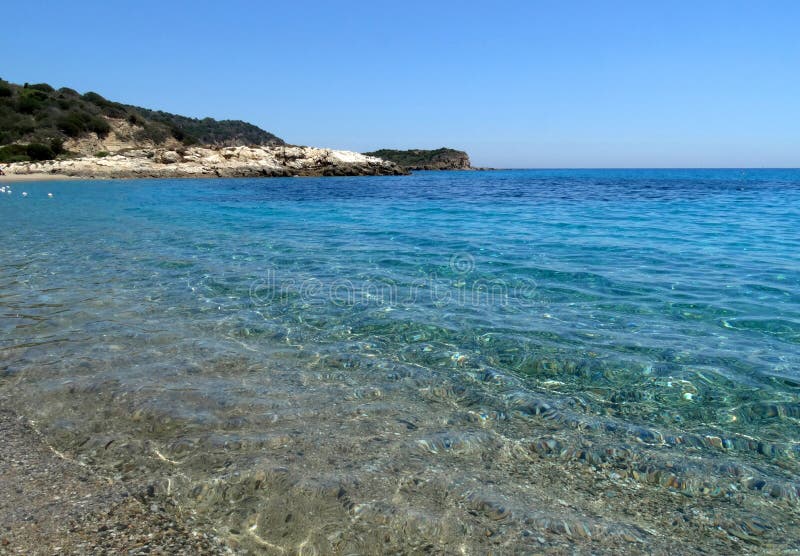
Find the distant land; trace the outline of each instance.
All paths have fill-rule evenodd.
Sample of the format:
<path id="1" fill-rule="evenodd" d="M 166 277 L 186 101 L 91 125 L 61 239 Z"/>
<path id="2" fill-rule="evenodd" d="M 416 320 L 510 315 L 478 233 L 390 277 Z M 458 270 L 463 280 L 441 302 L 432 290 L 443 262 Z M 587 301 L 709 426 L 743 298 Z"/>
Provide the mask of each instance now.
<path id="1" fill-rule="evenodd" d="M 369 156 L 377 157 L 394 163 L 409 171 L 416 170 L 460 170 L 472 168 L 467 152 L 446 148 L 440 148 L 433 150 L 421 150 L 417 149 L 407 150 L 399 150 L 385 149 L 364 153 Z"/>
<path id="2" fill-rule="evenodd" d="M 471 168 L 468 153 L 451 149 L 401 151 L 385 149 L 365 154 L 329 149 L 289 145 L 276 135 L 244 121 L 207 118 L 200 119 L 114 102 L 95 92 L 80 93 L 67 87 L 57 89 L 46 83 L 17 85 L 0 79 L 0 163 L 7 165 L 4 170 L 8 179 L 31 179 L 39 176 L 53 178 L 71 177 L 108 179 L 121 178 L 326 176 L 364 175 L 404 175 L 413 170 L 466 169 Z"/>
<path id="3" fill-rule="evenodd" d="M 246 122 L 235 120 L 198 119 L 114 102 L 95 92 L 81 94 L 70 88 L 57 89 L 46 83 L 19 85 L 0 80 L 0 163 L 4 164 L 5 181 L 72 177 L 88 179 L 141 178 L 329 176 L 376 175 L 403 175 L 409 173 L 392 162 L 348 151 L 289 145 L 275 135 Z"/>

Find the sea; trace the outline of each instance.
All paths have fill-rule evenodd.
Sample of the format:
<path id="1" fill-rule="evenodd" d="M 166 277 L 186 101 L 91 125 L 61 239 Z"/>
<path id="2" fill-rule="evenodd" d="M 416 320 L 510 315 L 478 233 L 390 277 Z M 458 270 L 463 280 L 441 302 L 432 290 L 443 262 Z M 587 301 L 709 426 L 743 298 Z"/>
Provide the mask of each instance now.
<path id="1" fill-rule="evenodd" d="M 140 180 L 1 183 L 12 191 L 0 195 L 0 404 L 30 420 L 56 450 L 158 501 L 170 500 L 177 513 L 246 554 L 496 554 L 620 552 L 784 552 L 800 550 L 800 170 L 669 170 L 530 170 L 421 172 L 401 177 Z"/>

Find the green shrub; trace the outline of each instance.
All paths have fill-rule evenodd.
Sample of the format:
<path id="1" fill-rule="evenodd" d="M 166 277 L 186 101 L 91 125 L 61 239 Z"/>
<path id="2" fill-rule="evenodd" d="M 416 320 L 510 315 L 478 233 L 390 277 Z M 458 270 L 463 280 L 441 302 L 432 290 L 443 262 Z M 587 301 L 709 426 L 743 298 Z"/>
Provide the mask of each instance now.
<path id="1" fill-rule="evenodd" d="M 36 127 L 46 127 L 50 124 L 55 112 L 48 108 L 43 106 L 42 108 L 33 114 L 34 119 L 38 122 Z"/>
<path id="2" fill-rule="evenodd" d="M 20 137 L 33 132 L 36 128 L 35 121 L 31 118 L 24 118 L 17 121 L 13 128 L 19 138 Z"/>
<path id="3" fill-rule="evenodd" d="M 186 138 L 186 134 L 179 128 L 175 126 L 171 126 L 170 128 L 170 132 L 173 137 L 178 141 L 182 141 Z"/>
<path id="4" fill-rule="evenodd" d="M 108 103 L 106 99 L 97 93 L 93 92 L 88 92 L 82 95 L 82 99 L 86 101 L 97 105 L 102 106 Z"/>
<path id="5" fill-rule="evenodd" d="M 19 96 L 17 103 L 17 109 L 20 113 L 27 114 L 33 114 L 43 106 L 42 102 L 37 98 L 33 95 L 25 94 Z"/>
<path id="6" fill-rule="evenodd" d="M 93 121 L 93 116 L 85 112 L 76 111 L 72 111 L 56 121 L 57 128 L 70 137 L 78 137 L 89 128 L 89 124 Z"/>
<path id="7" fill-rule="evenodd" d="M 122 105 L 106 99 L 100 95 L 94 92 L 88 92 L 82 96 L 83 100 L 92 104 L 99 108 L 100 108 L 102 114 L 112 118 L 122 119 L 126 117 L 128 113 L 127 109 Z"/>
<path id="8" fill-rule="evenodd" d="M 21 96 L 25 96 L 33 98 L 40 102 L 44 102 L 48 100 L 49 96 L 47 93 L 37 89 L 28 89 L 22 93 Z"/>
<path id="9" fill-rule="evenodd" d="M 143 127 L 145 124 L 145 120 L 141 116 L 134 112 L 128 114 L 127 121 L 131 124 L 137 126 Z"/>
<path id="10" fill-rule="evenodd" d="M 75 109 L 77 105 L 76 101 L 74 99 L 64 98 L 60 98 L 56 101 L 58 105 L 61 110 L 69 111 Z"/>
<path id="11" fill-rule="evenodd" d="M 58 129 L 68 136 L 74 138 L 79 136 L 83 131 L 83 127 L 82 123 L 76 121 L 68 116 L 60 118 L 57 122 Z"/>
<path id="12" fill-rule="evenodd" d="M 95 132 L 98 136 L 102 138 L 106 137 L 111 130 L 109 123 L 101 117 L 93 117 L 86 125 L 87 130 Z"/>
<path id="13" fill-rule="evenodd" d="M 136 131 L 135 138 L 140 141 L 150 140 L 157 144 L 160 144 L 167 140 L 170 135 L 169 131 L 165 126 L 150 124 L 146 124 L 142 130 Z"/>
<path id="14" fill-rule="evenodd" d="M 64 142 L 62 138 L 55 137 L 50 140 L 50 147 L 55 156 L 65 153 L 65 150 L 63 144 Z"/>
<path id="15" fill-rule="evenodd" d="M 12 144 L 0 148 L 0 162 L 6 163 L 17 162 L 21 162 L 30 160 L 27 154 L 27 147 L 24 145 Z"/>
<path id="16" fill-rule="evenodd" d="M 12 144 L 0 148 L 0 162 L 8 163 L 15 162 L 50 160 L 55 158 L 55 154 L 50 146 L 38 143 L 32 143 L 27 145 Z"/>
<path id="17" fill-rule="evenodd" d="M 0 83 L 0 97 L 12 97 L 13 95 L 13 90 L 8 84 L 4 83 Z"/>
<path id="18" fill-rule="evenodd" d="M 94 156 L 99 158 L 103 158 L 108 156 L 111 154 L 107 151 L 98 151 L 100 152 L 96 152 Z"/>
<path id="19" fill-rule="evenodd" d="M 128 114 L 126 110 L 122 107 L 112 103 L 101 108 L 102 114 L 110 118 L 119 119 L 125 119 Z"/>
<path id="20" fill-rule="evenodd" d="M 59 119 L 57 123 L 58 129 L 68 136 L 75 138 L 81 134 L 83 130 L 81 126 L 77 124 L 73 121 L 68 118 Z"/>
<path id="21" fill-rule="evenodd" d="M 48 84 L 44 83 L 39 83 L 41 84 L 34 84 L 28 85 L 27 89 L 31 89 L 41 91 L 46 93 L 50 93 L 54 92 L 54 88 L 52 87 Z"/>
<path id="22" fill-rule="evenodd" d="M 31 160 L 36 161 L 51 160 L 55 158 L 55 155 L 51 148 L 47 145 L 36 143 L 27 144 L 26 153 Z"/>
<path id="23" fill-rule="evenodd" d="M 0 162 L 8 163 L 23 162 L 29 162 L 30 158 L 25 155 L 14 155 L 7 157 L 0 157 Z"/>

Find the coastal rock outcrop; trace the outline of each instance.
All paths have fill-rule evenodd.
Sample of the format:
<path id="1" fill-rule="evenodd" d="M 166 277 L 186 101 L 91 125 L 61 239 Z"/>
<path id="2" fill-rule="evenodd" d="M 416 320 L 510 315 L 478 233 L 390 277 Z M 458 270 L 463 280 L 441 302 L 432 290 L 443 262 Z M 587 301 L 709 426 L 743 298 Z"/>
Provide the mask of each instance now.
<path id="1" fill-rule="evenodd" d="M 380 175 L 403 175 L 409 173 L 396 164 L 379 158 L 353 152 L 311 147 L 289 146 L 242 146 L 238 147 L 194 147 L 123 150 L 106 156 L 98 156 L 36 162 L 20 162 L 10 164 L 4 168 L 7 175 L 45 174 L 55 176 L 104 179 L 127 178 L 231 177 L 329 176 Z"/>
<path id="2" fill-rule="evenodd" d="M 403 150 L 382 149 L 364 154 L 377 157 L 396 163 L 407 170 L 468 170 L 472 168 L 467 152 L 446 148 L 432 150 L 423 150 L 417 149 Z"/>

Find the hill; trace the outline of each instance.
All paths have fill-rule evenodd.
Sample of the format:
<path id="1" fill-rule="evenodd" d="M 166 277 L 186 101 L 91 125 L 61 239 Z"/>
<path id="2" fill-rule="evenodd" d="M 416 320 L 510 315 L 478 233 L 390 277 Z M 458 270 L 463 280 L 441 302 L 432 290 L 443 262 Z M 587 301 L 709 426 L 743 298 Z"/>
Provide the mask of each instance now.
<path id="1" fill-rule="evenodd" d="M 153 146 L 177 147 L 194 145 L 237 146 L 251 145 L 272 146 L 283 145 L 284 141 L 272 134 L 246 122 L 234 120 L 199 119 L 113 102 L 94 92 L 82 94 L 70 88 L 55 89 L 46 83 L 17 85 L 0 79 L 0 163 L 56 159 L 65 156 L 94 154 L 112 150 Z"/>
<path id="2" fill-rule="evenodd" d="M 363 154 L 370 156 L 375 156 L 395 163 L 407 170 L 450 170 L 471 169 L 471 164 L 467 152 L 446 148 L 441 148 L 434 150 L 401 150 L 383 149 Z"/>

